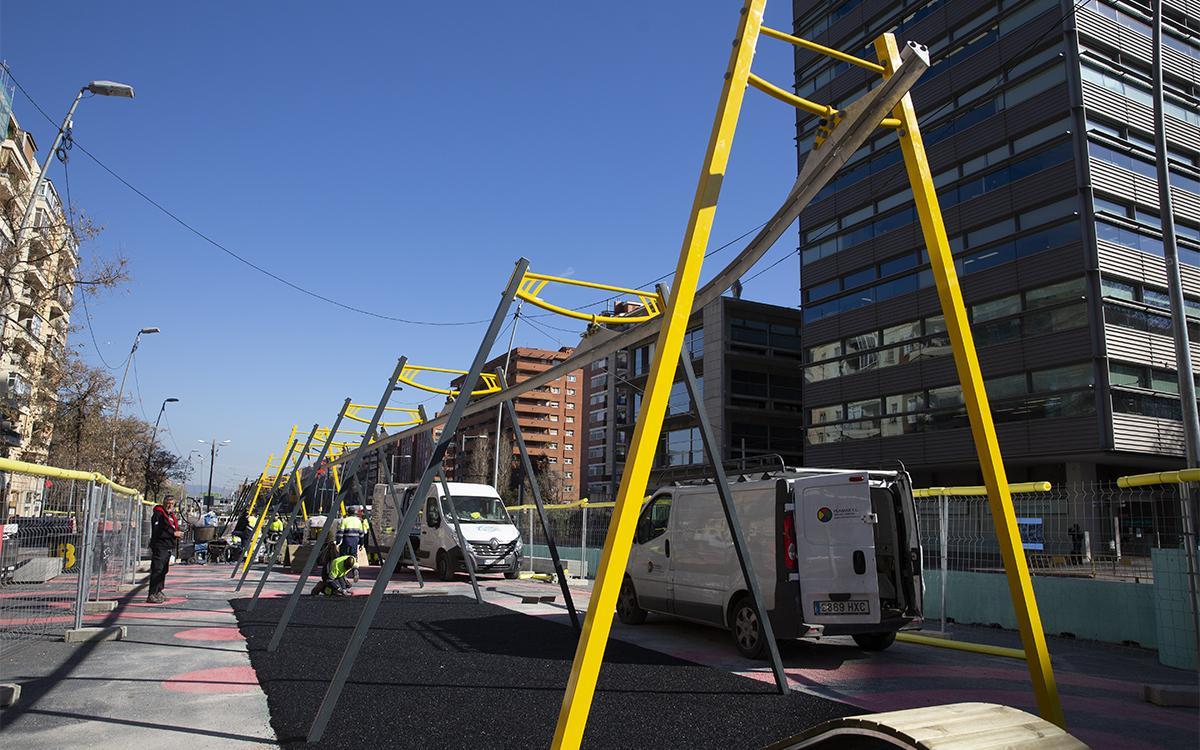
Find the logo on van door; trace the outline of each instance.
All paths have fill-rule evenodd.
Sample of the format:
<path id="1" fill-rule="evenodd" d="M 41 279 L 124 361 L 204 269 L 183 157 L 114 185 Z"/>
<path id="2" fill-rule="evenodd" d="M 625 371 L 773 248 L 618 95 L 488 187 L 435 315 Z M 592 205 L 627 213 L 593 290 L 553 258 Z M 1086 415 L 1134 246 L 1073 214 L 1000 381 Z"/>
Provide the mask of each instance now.
<path id="1" fill-rule="evenodd" d="M 820 522 L 825 523 L 829 522 L 833 517 L 833 511 L 828 507 L 820 507 L 817 512 L 817 518 Z"/>

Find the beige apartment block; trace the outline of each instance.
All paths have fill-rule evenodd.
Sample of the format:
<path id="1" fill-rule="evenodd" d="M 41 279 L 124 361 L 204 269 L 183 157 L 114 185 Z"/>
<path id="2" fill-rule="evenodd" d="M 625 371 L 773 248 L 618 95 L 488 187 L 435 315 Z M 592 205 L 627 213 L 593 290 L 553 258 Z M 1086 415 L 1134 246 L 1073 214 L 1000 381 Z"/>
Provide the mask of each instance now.
<path id="1" fill-rule="evenodd" d="M 37 196 L 31 196 L 40 171 L 35 140 L 13 117 L 7 101 L 3 101 L 3 138 L 0 145 L 0 266 L 9 280 L 8 290 L 0 286 L 0 312 L 3 316 L 0 346 L 0 411 L 13 428 L 0 432 L 0 456 L 32 462 L 45 461 L 52 433 L 57 399 L 57 366 L 66 343 L 79 255 L 76 241 L 66 224 L 63 207 L 52 183 L 44 180 Z M 23 516 L 37 513 L 43 489 L 40 480 L 11 475 L 0 506 L 0 514 Z M 35 199 L 34 208 L 19 246 L 14 243 L 28 202 Z"/>

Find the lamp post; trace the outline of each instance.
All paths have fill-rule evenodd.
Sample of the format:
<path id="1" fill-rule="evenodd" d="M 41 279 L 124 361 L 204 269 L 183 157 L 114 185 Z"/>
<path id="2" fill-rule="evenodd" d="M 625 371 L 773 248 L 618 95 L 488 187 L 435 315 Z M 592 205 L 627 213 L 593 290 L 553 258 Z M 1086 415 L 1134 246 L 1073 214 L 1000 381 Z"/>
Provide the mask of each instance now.
<path id="1" fill-rule="evenodd" d="M 213 505 L 212 492 L 213 474 L 218 447 L 229 444 L 231 440 L 225 440 L 218 443 L 214 437 L 211 441 L 198 440 L 199 443 L 210 443 L 210 470 L 208 482 L 208 490 L 205 497 L 205 505 L 209 506 Z"/>
<path id="2" fill-rule="evenodd" d="M 117 436 L 119 417 L 123 396 L 123 392 L 131 363 L 139 345 L 141 336 L 160 333 L 160 329 L 156 327 L 146 327 L 139 330 L 135 338 L 125 365 L 114 409 L 113 422 L 113 435 L 110 462 L 111 466 L 110 477 L 115 479 L 116 469 L 116 458 Z"/>
<path id="3" fill-rule="evenodd" d="M 46 155 L 32 190 L 27 200 L 21 220 L 14 233 L 13 246 L 16 250 L 18 259 L 12 271 L 5 274 L 3 288 L 4 308 L 11 300 L 11 276 L 19 272 L 24 253 L 21 249 L 21 243 L 35 209 L 37 198 L 41 192 L 46 178 L 47 171 L 64 136 L 70 131 L 72 119 L 77 106 L 85 94 L 133 99 L 134 91 L 131 86 L 110 81 L 93 81 L 80 89 L 72 103 Z M 7 330 L 7 316 L 1 316 L 0 321 L 0 341 Z"/>
<path id="4" fill-rule="evenodd" d="M 179 399 L 175 398 L 167 398 L 162 403 L 152 433 L 147 453 L 144 484 L 144 491 L 148 491 L 149 487 L 152 455 L 155 447 L 158 428 L 166 406 L 169 403 L 178 403 Z"/>

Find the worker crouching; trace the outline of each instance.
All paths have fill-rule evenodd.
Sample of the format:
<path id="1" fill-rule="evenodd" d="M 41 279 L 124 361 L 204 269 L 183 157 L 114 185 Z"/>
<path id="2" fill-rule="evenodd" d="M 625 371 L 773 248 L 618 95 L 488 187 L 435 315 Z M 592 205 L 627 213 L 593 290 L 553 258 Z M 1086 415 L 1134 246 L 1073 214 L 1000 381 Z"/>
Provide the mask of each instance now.
<path id="1" fill-rule="evenodd" d="M 349 596 L 353 585 L 351 576 L 357 574 L 357 561 L 355 556 L 349 555 L 339 555 L 334 544 L 330 543 L 325 546 L 318 561 L 321 565 L 321 580 L 310 593 L 314 596 L 331 596 L 340 597 Z"/>

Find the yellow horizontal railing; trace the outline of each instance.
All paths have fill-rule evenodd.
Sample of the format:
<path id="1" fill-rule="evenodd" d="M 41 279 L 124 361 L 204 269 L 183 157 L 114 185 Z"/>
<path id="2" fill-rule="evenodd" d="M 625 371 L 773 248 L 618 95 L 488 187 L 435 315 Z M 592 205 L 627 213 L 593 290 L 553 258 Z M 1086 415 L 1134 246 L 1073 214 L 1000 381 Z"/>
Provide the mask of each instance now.
<path id="1" fill-rule="evenodd" d="M 949 487 L 934 487 L 917 489 L 913 491 L 914 497 L 967 496 L 987 496 L 987 489 L 983 486 L 951 486 Z M 1052 483 L 1043 481 L 1037 482 L 1013 483 L 1009 485 L 1012 494 L 1042 492 L 1052 491 Z"/>
<path id="2" fill-rule="evenodd" d="M 611 501 L 605 502 L 591 502 L 586 498 L 580 500 L 565 503 L 555 504 L 546 504 L 543 506 L 545 510 L 561 510 L 584 507 L 587 508 L 611 508 L 615 507 L 615 502 Z M 528 510 L 537 508 L 535 504 L 525 504 L 516 506 L 507 506 L 508 511 Z"/>
<path id="3" fill-rule="evenodd" d="M 764 26 L 761 29 L 762 35 L 780 40 L 811 51 L 875 72 L 882 75 L 885 71 L 884 66 L 829 47 Z"/>
<path id="4" fill-rule="evenodd" d="M 748 78 L 749 85 L 778 100 L 805 112 L 824 118 L 837 118 L 839 113 L 837 109 L 829 105 L 823 105 L 801 97 L 785 90 L 754 74 L 750 74 Z M 882 127 L 896 128 L 900 127 L 900 121 L 896 118 L 884 118 L 879 122 Z"/>
<path id="5" fill-rule="evenodd" d="M 443 389 L 416 382 L 415 377 L 419 372 L 429 372 L 458 375 L 466 375 L 468 371 L 415 365 L 405 365 L 399 377 L 398 381 L 424 391 L 450 396 L 459 396 L 459 391 L 452 389 Z M 480 396 L 499 392 L 501 388 L 497 374 L 491 373 L 480 373 L 480 379 L 484 387 L 471 392 L 470 396 Z"/>
<path id="6" fill-rule="evenodd" d="M 1174 471 L 1160 472 L 1131 475 L 1118 478 L 1118 486 L 1122 488 L 1128 488 L 1164 484 L 1174 484 L 1186 482 L 1200 482 L 1200 468 L 1190 468 Z"/>
<path id="7" fill-rule="evenodd" d="M 0 457 L 0 471 L 30 474 L 50 478 L 71 479 L 85 481 L 92 481 L 112 487 L 113 491 L 119 494 L 130 496 L 136 496 L 140 494 L 138 490 L 121 485 L 97 472 L 88 472 L 77 470 L 64 469 L 10 459 Z"/>
<path id="8" fill-rule="evenodd" d="M 548 311 L 564 316 L 597 324 L 622 325 L 642 323 L 660 316 L 665 306 L 665 301 L 661 299 L 657 293 L 620 287 L 611 285 L 534 273 L 527 271 L 520 282 L 516 297 Z M 641 313 L 627 316 L 593 314 L 571 309 L 546 301 L 539 296 L 544 288 L 551 283 L 612 292 L 636 297 L 643 308 Z"/>

